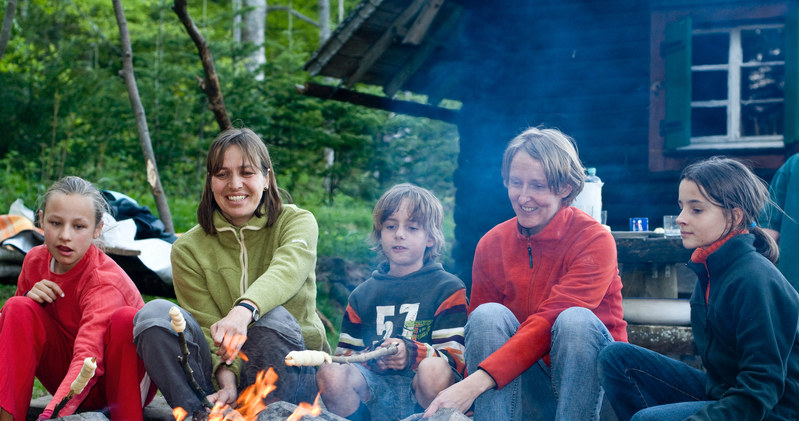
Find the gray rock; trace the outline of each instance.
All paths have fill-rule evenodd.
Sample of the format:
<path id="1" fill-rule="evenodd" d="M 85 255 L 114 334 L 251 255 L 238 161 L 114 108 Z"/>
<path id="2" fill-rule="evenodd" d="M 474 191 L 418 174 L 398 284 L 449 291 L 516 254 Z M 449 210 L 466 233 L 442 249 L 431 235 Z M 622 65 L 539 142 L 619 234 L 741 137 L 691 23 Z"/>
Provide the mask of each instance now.
<path id="1" fill-rule="evenodd" d="M 297 407 L 298 406 L 284 401 L 279 401 L 269 405 L 267 408 L 258 415 L 258 421 L 282 421 L 292 414 Z M 303 416 L 300 420 L 307 421 L 346 421 L 348 420 L 323 409 L 321 414 L 317 417 Z"/>
<path id="2" fill-rule="evenodd" d="M 457 409 L 449 408 L 439 409 L 433 416 L 425 420 L 434 421 L 467 421 L 472 420 Z M 412 415 L 402 420 L 403 421 L 415 421 L 424 419 L 422 413 Z"/>
<path id="3" fill-rule="evenodd" d="M 99 412 L 83 412 L 81 413 L 57 418 L 57 420 L 68 421 L 108 421 L 108 419 L 103 413 Z"/>

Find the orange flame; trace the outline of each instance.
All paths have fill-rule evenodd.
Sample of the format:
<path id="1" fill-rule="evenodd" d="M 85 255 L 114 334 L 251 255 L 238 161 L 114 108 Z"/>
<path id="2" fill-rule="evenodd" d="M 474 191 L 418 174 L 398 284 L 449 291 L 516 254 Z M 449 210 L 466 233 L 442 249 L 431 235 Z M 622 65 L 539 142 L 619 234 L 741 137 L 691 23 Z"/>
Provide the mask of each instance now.
<path id="1" fill-rule="evenodd" d="M 259 412 L 266 408 L 264 401 L 267 395 L 276 389 L 275 383 L 278 377 L 271 366 L 266 372 L 263 371 L 259 372 L 254 383 L 246 388 L 239 396 L 237 400 L 237 411 L 247 420 L 256 420 Z"/>
<path id="2" fill-rule="evenodd" d="M 176 421 L 181 421 L 187 417 L 188 413 L 181 407 L 177 407 L 172 410 L 172 413 Z"/>
<path id="3" fill-rule="evenodd" d="M 243 352 L 239 351 L 238 353 L 238 357 L 244 361 L 244 362 L 248 362 L 248 357 Z"/>
<path id="4" fill-rule="evenodd" d="M 321 415 L 321 408 L 319 404 L 320 395 L 318 393 L 312 405 L 305 402 L 301 402 L 297 407 L 297 408 L 287 419 L 287 421 L 300 421 L 304 415 L 308 415 L 314 417 Z"/>
<path id="5" fill-rule="evenodd" d="M 264 401 L 268 394 L 275 390 L 278 377 L 273 368 L 271 367 L 266 371 L 259 372 L 254 383 L 242 391 L 238 398 L 235 410 L 229 406 L 218 403 L 214 406 L 208 417 L 208 421 L 257 421 L 258 414 L 266 408 Z M 287 420 L 299 421 L 304 415 L 317 416 L 321 414 L 321 408 L 319 404 L 319 394 L 312 405 L 302 402 Z M 187 415 L 186 411 L 179 407 L 172 410 L 176 421 L 182 421 Z"/>

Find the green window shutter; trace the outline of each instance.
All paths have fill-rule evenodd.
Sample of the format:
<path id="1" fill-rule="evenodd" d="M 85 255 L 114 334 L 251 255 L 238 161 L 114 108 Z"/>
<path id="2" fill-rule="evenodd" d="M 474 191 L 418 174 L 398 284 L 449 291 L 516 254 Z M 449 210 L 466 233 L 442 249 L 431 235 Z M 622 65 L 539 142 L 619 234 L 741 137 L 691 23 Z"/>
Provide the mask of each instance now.
<path id="1" fill-rule="evenodd" d="M 799 13 L 796 8 L 792 8 L 786 17 L 785 28 L 785 75 L 784 98 L 784 142 L 786 146 L 799 141 Z"/>
<path id="2" fill-rule="evenodd" d="M 661 126 L 661 132 L 665 140 L 665 150 L 672 150 L 690 144 L 691 130 L 691 62 L 692 46 L 691 42 L 692 30 L 692 23 L 690 17 L 668 24 L 665 33 L 665 40 L 660 50 L 665 62 L 665 87 L 666 117 Z"/>

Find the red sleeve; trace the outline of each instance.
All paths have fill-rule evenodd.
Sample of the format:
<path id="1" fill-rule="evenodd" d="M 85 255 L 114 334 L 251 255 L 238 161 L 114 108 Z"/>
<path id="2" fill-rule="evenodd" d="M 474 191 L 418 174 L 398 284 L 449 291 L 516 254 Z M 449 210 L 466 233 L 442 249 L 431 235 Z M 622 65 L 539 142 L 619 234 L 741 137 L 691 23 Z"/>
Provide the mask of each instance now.
<path id="1" fill-rule="evenodd" d="M 73 355 L 67 373 L 46 409 L 53 410 L 56 404 L 69 393 L 72 382 L 78 377 L 85 359 L 95 357 L 97 365 L 94 376 L 90 379 L 83 392 L 73 397 L 60 413 L 61 416 L 73 414 L 89 393 L 99 378 L 104 375 L 105 358 L 104 354 L 105 348 L 104 340 L 111 314 L 119 308 L 129 305 L 122 293 L 115 285 L 125 282 L 121 277 L 114 281 L 114 273 L 93 271 L 89 277 L 94 279 L 84 281 L 89 285 L 86 290 L 81 292 L 80 303 L 81 317 L 79 326 L 73 347 Z M 95 278 L 102 277 L 106 279 L 100 280 Z"/>

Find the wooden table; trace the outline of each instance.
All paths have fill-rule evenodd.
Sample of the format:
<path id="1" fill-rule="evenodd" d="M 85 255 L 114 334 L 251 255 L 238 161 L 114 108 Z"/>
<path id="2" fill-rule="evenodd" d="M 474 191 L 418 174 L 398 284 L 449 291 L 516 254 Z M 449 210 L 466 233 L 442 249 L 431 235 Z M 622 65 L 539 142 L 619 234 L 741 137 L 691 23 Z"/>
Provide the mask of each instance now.
<path id="1" fill-rule="evenodd" d="M 622 291 L 623 297 L 674 298 L 678 298 L 678 292 L 677 265 L 681 265 L 687 262 L 693 252 L 684 248 L 680 237 L 671 237 L 667 238 L 662 234 L 657 234 L 649 232 L 639 232 L 619 231 L 612 233 L 616 241 L 619 269 L 624 286 Z"/>

